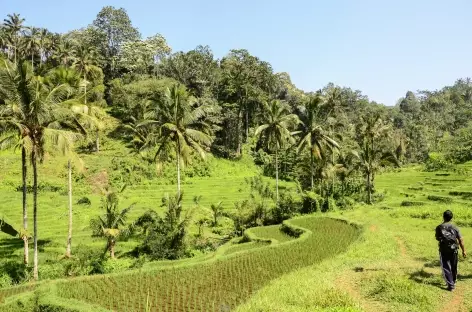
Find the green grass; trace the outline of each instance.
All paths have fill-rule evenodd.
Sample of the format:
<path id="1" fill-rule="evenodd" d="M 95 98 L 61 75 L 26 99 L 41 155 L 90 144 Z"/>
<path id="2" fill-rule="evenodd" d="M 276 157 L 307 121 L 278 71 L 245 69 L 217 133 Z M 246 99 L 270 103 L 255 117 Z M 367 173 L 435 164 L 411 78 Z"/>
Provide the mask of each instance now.
<path id="1" fill-rule="evenodd" d="M 175 168 L 171 165 L 166 166 L 162 176 L 158 175 L 154 165 L 141 161 L 119 142 L 111 139 L 107 139 L 102 142 L 102 151 L 98 154 L 80 154 L 84 170 L 74 175 L 73 190 L 74 213 L 73 218 L 73 249 L 82 244 L 98 250 L 103 248 L 105 242 L 91 238 L 90 220 L 101 213 L 99 208 L 102 195 L 98 187 L 102 178 L 117 187 L 121 186 L 121 178 L 117 165 L 117 159 L 125 161 L 131 166 L 143 166 L 145 174 L 136 174 L 132 177 L 141 181 L 129 185 L 120 197 L 120 206 L 124 208 L 135 203 L 127 219 L 131 222 L 146 211 L 152 209 L 162 213 L 161 200 L 166 193 L 176 193 L 175 176 Z M 199 207 L 194 211 L 194 222 L 202 217 L 211 218 L 210 205 L 221 201 L 225 210 L 233 210 L 235 202 L 248 198 L 250 191 L 245 179 L 259 174 L 259 170 L 248 156 L 236 162 L 209 156 L 206 165 L 197 160 L 194 167 L 205 168 L 207 176 L 192 176 L 195 172 L 193 167 L 187 169 L 183 179 L 184 209 L 194 208 L 194 196 L 201 196 Z M 46 157 L 44 163 L 39 166 L 39 183 L 48 189 L 55 188 L 59 191 L 40 191 L 38 201 L 38 234 L 42 242 L 39 258 L 41 265 L 65 255 L 68 222 L 67 175 L 67 158 L 58 156 L 56 157 Z M 21 164 L 19 152 L 3 151 L 0 154 L 0 216 L 19 230 L 22 226 L 22 193 L 16 189 L 21 186 Z M 21 258 L 22 250 L 21 242 L 0 232 L 0 262 L 7 260 L 17 260 Z M 117 256 L 136 247 L 137 242 L 131 240 L 117 243 Z M 29 232 L 32 232 L 32 194 L 28 194 Z M 90 206 L 75 204 L 84 195 L 92 201 Z M 197 226 L 192 221 L 190 233 L 197 233 Z M 281 187 L 292 188 L 293 184 L 281 181 Z M 206 228 L 205 235 L 219 237 Z M 30 248 L 30 259 L 32 259 L 32 248 Z M 272 183 L 272 179 L 266 179 Z"/>
<path id="2" fill-rule="evenodd" d="M 454 222 L 462 226 L 461 230 L 466 240 L 466 249 L 472 250 L 472 202 L 463 199 L 448 203 L 427 200 L 428 195 L 447 196 L 451 190 L 462 190 L 466 193 L 472 182 L 470 173 L 464 175 L 451 172 L 449 176 L 441 176 L 442 181 L 444 190 L 436 192 L 424 182 L 437 178 L 436 173 L 427 173 L 415 168 L 406 168 L 398 172 L 386 173 L 378 176 L 376 180 L 378 191 L 388 193 L 385 200 L 372 206 L 360 206 L 351 211 L 328 213 L 334 217 L 340 217 L 363 224 L 365 229 L 362 238 L 352 245 L 346 253 L 325 261 L 320 264 L 287 274 L 265 287 L 248 301 L 237 309 L 238 312 L 255 311 L 392 311 L 472 311 L 472 262 L 461 257 L 459 268 L 459 280 L 455 294 L 445 291 L 439 267 L 437 244 L 434 238 L 434 229 L 441 221 L 444 209 L 451 209 L 455 215 Z M 406 206 L 401 204 L 406 200 L 405 193 L 414 194 L 414 200 L 426 203 L 422 205 Z M 472 164 L 467 164 L 463 167 L 470 171 Z"/>
<path id="3" fill-rule="evenodd" d="M 295 239 L 294 237 L 288 235 L 281 231 L 280 227 L 282 226 L 278 225 L 271 225 L 273 226 L 258 227 L 249 229 L 250 232 L 259 238 L 264 239 L 271 239 L 275 240 L 280 243 L 289 241 Z"/>
<path id="4" fill-rule="evenodd" d="M 148 297 L 151 310 L 166 309 L 173 311 L 220 311 L 227 308 L 234 308 L 263 286 L 286 273 L 315 263 L 344 251 L 358 236 L 360 232 L 358 228 L 347 223 L 332 219 L 309 216 L 286 221 L 287 226 L 292 226 L 304 231 L 303 235 L 284 244 L 276 244 L 216 257 L 204 262 L 172 267 L 110 275 L 79 278 L 68 281 L 58 281 L 54 283 L 56 297 L 82 301 L 116 311 L 141 311 Z M 266 235 L 272 233 L 280 238 L 272 226 L 268 231 L 259 230 Z M 44 288 L 49 288 L 51 284 L 44 284 Z"/>

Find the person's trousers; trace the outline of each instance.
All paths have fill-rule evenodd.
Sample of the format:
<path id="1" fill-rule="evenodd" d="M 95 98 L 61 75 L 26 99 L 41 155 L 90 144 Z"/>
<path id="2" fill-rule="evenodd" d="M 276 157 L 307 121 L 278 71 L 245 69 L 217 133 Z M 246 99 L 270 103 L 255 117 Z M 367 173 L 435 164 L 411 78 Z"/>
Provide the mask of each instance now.
<path id="1" fill-rule="evenodd" d="M 457 278 L 458 257 L 458 253 L 456 252 L 448 253 L 440 252 L 440 261 L 444 279 L 449 289 L 454 289 Z"/>

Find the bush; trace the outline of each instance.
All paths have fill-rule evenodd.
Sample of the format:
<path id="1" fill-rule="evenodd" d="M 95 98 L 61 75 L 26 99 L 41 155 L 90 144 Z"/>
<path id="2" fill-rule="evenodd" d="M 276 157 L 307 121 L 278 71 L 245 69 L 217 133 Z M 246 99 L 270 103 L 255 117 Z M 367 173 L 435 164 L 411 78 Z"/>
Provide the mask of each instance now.
<path id="1" fill-rule="evenodd" d="M 101 274 L 105 273 L 104 263 L 105 259 L 103 251 L 91 249 L 89 246 L 83 245 L 79 245 L 75 250 L 74 255 L 71 259 L 67 259 L 64 266 L 64 276 L 76 276 L 96 274 Z"/>
<path id="2" fill-rule="evenodd" d="M 182 195 L 168 196 L 162 199 L 162 207 L 168 207 L 164 218 L 160 217 L 155 211 L 148 211 L 135 222 L 135 228 L 141 228 L 144 234 L 144 242 L 133 250 L 130 254 L 137 256 L 143 254 L 147 254 L 154 260 L 166 259 L 173 260 L 191 256 L 188 249 L 187 234 L 189 222 L 192 214 L 187 214 L 185 217 L 181 217 L 182 209 Z"/>
<path id="3" fill-rule="evenodd" d="M 336 200 L 336 206 L 340 209 L 344 210 L 351 209 L 354 207 L 355 203 L 355 201 L 349 197 L 343 197 Z"/>
<path id="4" fill-rule="evenodd" d="M 427 160 L 425 162 L 424 166 L 424 170 L 430 172 L 442 170 L 452 170 L 454 166 L 453 165 L 450 161 L 448 161 L 444 155 L 440 153 L 430 153 Z"/>
<path id="5" fill-rule="evenodd" d="M 84 197 L 80 198 L 77 202 L 77 204 L 82 205 L 90 206 L 91 204 L 91 202 L 89 198 L 87 197 Z"/>
<path id="6" fill-rule="evenodd" d="M 0 288 L 4 288 L 9 287 L 12 285 L 12 280 L 10 276 L 6 273 L 5 272 L 0 274 Z"/>
<path id="7" fill-rule="evenodd" d="M 303 201 L 302 208 L 301 212 L 306 214 L 315 212 L 319 210 L 321 210 L 321 206 L 323 202 L 323 198 L 317 194 L 313 192 L 308 191 L 303 193 L 302 198 Z"/>
<path id="8" fill-rule="evenodd" d="M 302 202 L 293 198 L 293 196 L 289 193 L 283 193 L 281 195 L 279 201 L 279 205 L 274 207 L 271 211 L 271 216 L 272 222 L 277 224 L 292 217 L 298 212 L 300 211 L 302 206 Z"/>
<path id="9" fill-rule="evenodd" d="M 10 279 L 10 284 L 13 285 L 20 284 L 30 280 L 32 273 L 31 268 L 26 266 L 25 264 L 14 261 L 7 261 L 2 263 L 0 267 L 0 272 L 3 272 L 2 276 L 7 275 Z M 5 277 L 3 276 L 4 282 L 8 279 Z"/>

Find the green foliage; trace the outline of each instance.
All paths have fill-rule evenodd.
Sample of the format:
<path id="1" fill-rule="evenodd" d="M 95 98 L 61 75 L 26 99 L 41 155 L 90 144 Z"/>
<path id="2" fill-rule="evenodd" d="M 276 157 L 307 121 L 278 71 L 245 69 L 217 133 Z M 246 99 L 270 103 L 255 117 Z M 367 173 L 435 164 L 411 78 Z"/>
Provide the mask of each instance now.
<path id="1" fill-rule="evenodd" d="M 299 239 L 295 239 L 276 246 L 242 250 L 235 254 L 223 256 L 216 261 L 211 261 L 196 265 L 182 266 L 167 270 L 143 271 L 137 271 L 132 274 L 118 275 L 65 282 L 58 285 L 57 292 L 60 297 L 80 300 L 116 310 L 136 310 L 138 306 L 144 303 L 149 295 L 152 310 L 158 309 L 164 305 L 174 309 L 192 304 L 206 311 L 219 311 L 223 305 L 233 309 L 240 303 L 246 300 L 248 296 L 262 288 L 270 282 L 288 272 L 318 263 L 327 257 L 338 254 L 346 249 L 348 245 L 358 237 L 360 231 L 349 224 L 326 218 L 306 217 L 290 221 L 291 226 L 302 228 L 305 233 Z M 118 299 L 110 294 L 116 294 L 124 284 L 132 293 L 128 296 Z M 262 230 L 269 235 L 275 231 L 274 226 L 269 230 Z M 89 290 L 97 287 L 101 289 L 100 294 Z M 177 301 L 176 296 L 177 292 L 183 295 Z M 278 238 L 289 236 L 277 233 Z M 153 285 L 162 285 L 162 289 L 154 287 Z"/>
<path id="2" fill-rule="evenodd" d="M 187 237 L 188 226 L 191 218 L 191 210 L 182 217 L 182 200 L 183 196 L 182 193 L 174 196 L 166 195 L 162 200 L 162 204 L 167 210 L 163 218 L 158 215 L 155 211 L 149 211 L 136 220 L 133 227 L 140 229 L 144 239 L 143 243 L 132 252 L 136 256 L 143 254 L 149 255 L 151 259 L 168 259 L 173 260 L 183 258 L 189 256 Z"/>
<path id="3" fill-rule="evenodd" d="M 449 170 L 453 167 L 452 163 L 448 161 L 444 155 L 440 153 L 430 153 L 427 159 L 424 164 L 424 170 L 430 172 L 434 171 Z"/>
<path id="4" fill-rule="evenodd" d="M 125 226 L 129 211 L 131 210 L 134 204 L 124 209 L 120 210 L 118 208 L 119 201 L 117 192 L 109 191 L 102 200 L 101 205 L 101 209 L 104 210 L 104 214 L 91 220 L 90 224 L 93 234 L 93 236 L 103 238 L 107 240 L 106 250 L 110 252 L 111 259 L 115 257 L 115 248 L 116 242 L 120 239 L 126 239 L 129 235 L 129 231 Z M 121 191 L 122 192 L 124 190 L 124 186 Z"/>

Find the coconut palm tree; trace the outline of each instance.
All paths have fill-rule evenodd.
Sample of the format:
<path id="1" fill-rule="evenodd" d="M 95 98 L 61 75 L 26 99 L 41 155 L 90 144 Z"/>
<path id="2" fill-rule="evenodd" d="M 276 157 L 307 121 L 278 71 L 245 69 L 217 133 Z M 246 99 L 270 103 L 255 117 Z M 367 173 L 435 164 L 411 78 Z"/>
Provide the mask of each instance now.
<path id="1" fill-rule="evenodd" d="M 299 152 L 308 149 L 310 153 L 310 177 L 311 187 L 313 190 L 314 184 L 314 166 L 315 160 L 321 160 L 325 158 L 326 154 L 326 149 L 330 149 L 339 148 L 338 143 L 328 135 L 322 125 L 325 120 L 323 105 L 324 101 L 321 95 L 318 94 L 310 99 L 300 110 L 301 128 L 301 139 L 297 148 Z"/>
<path id="2" fill-rule="evenodd" d="M 103 215 L 91 220 L 90 227 L 92 228 L 93 236 L 107 239 L 106 251 L 110 251 L 110 256 L 113 260 L 115 257 L 115 248 L 117 240 L 130 234 L 127 228 L 123 229 L 126 223 L 127 216 L 133 205 L 121 210 L 118 209 L 119 201 L 118 194 L 112 191 L 107 193 L 102 201 L 101 208 L 105 211 Z M 120 192 L 120 193 L 125 189 L 123 187 Z"/>
<path id="3" fill-rule="evenodd" d="M 74 55 L 75 57 L 76 52 L 75 48 L 71 41 L 66 39 L 63 36 L 62 38 L 58 45 L 54 51 L 53 55 L 53 59 L 59 64 L 66 66 L 70 65 L 74 60 Z"/>
<path id="4" fill-rule="evenodd" d="M 36 55 L 38 48 L 37 38 L 39 31 L 39 29 L 35 27 L 30 27 L 28 32 L 24 39 L 24 42 L 23 51 L 26 56 L 28 53 L 31 58 L 31 66 L 34 72 L 34 58 Z"/>
<path id="5" fill-rule="evenodd" d="M 13 54 L 14 62 L 17 63 L 17 57 L 20 41 L 20 34 L 24 27 L 23 24 L 25 19 L 20 17 L 20 14 L 13 13 L 13 15 L 9 14 L 7 15 L 7 19 L 4 19 L 3 25 L 8 35 L 9 41 L 9 45 L 13 50 Z"/>
<path id="6" fill-rule="evenodd" d="M 263 124 L 258 127 L 255 132 L 255 136 L 258 138 L 258 142 L 264 144 L 269 151 L 275 151 L 276 185 L 276 200 L 278 205 L 279 196 L 278 187 L 279 189 L 278 172 L 278 153 L 280 149 L 285 147 L 289 143 L 294 143 L 294 140 L 292 131 L 300 121 L 296 114 L 292 114 L 289 109 L 289 106 L 283 102 L 276 100 L 274 100 L 269 103 L 264 103 L 262 117 Z"/>
<path id="7" fill-rule="evenodd" d="M 46 79 L 42 77 L 33 75 L 31 65 L 27 62 L 18 62 L 16 66 L 10 62 L 4 61 L 0 71 L 0 98 L 5 100 L 5 111 L 10 112 L 3 117 L 3 122 L 14 126 L 19 130 L 22 147 L 28 147 L 33 170 L 33 202 L 34 260 L 33 277 L 38 280 L 38 247 L 37 218 L 38 173 L 37 168 L 38 162 L 43 161 L 45 150 L 49 149 L 59 152 L 65 153 L 71 149 L 72 143 L 80 137 L 72 131 L 73 127 L 78 126 L 74 114 L 70 109 L 70 103 L 66 100 L 71 92 L 70 86 L 64 84 L 55 86 L 51 86 L 45 83 Z M 22 158 L 27 156 L 22 151 Z"/>
<path id="8" fill-rule="evenodd" d="M 175 150 L 177 171 L 177 196 L 181 195 L 181 168 L 188 164 L 191 151 L 196 151 L 204 160 L 206 156 L 205 148 L 209 147 L 212 141 L 210 125 L 205 122 L 205 117 L 212 107 L 205 105 L 199 105 L 193 98 L 188 95 L 184 86 L 179 85 L 175 85 L 171 88 L 166 90 L 163 102 L 159 100 L 155 103 L 156 107 L 146 115 L 147 119 L 140 124 L 139 127 L 149 127 L 154 129 L 153 135 L 149 136 L 147 141 L 140 150 L 145 150 L 151 147 L 158 146 L 154 159 L 162 162 L 167 160 L 171 151 Z"/>
<path id="9" fill-rule="evenodd" d="M 358 158 L 360 168 L 364 174 L 366 180 L 367 202 L 368 204 L 372 204 L 372 194 L 374 190 L 374 184 L 375 174 L 381 166 L 388 163 L 398 165 L 399 163 L 393 152 L 387 151 L 385 150 L 382 139 L 389 137 L 390 125 L 383 121 L 381 114 L 377 112 L 373 112 L 361 117 L 356 129 L 356 139 L 360 149 L 353 154 Z"/>
<path id="10" fill-rule="evenodd" d="M 93 47 L 78 46 L 76 50 L 74 56 L 74 60 L 73 67 L 83 76 L 83 80 L 81 88 L 83 89 L 83 100 L 85 105 L 88 106 L 87 111 L 90 115 L 90 117 L 95 117 L 95 122 L 89 125 L 95 127 L 96 135 L 96 139 L 95 143 L 97 152 L 101 151 L 100 150 L 100 129 L 102 128 L 102 124 L 98 117 L 101 111 L 99 108 L 94 106 L 87 102 L 87 87 L 90 82 L 86 79 L 95 77 L 101 73 L 101 69 L 97 66 L 96 67 L 97 62 L 96 57 L 97 53 Z M 91 113 L 95 112 L 95 114 Z"/>

